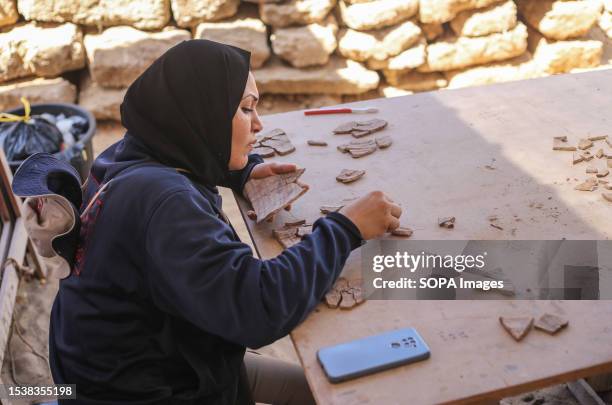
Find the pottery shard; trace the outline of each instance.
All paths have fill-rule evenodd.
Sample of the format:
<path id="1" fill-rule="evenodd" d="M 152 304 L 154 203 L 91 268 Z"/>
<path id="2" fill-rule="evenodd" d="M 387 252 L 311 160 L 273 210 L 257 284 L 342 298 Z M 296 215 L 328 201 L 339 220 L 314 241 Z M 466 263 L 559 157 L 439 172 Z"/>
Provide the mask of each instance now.
<path id="1" fill-rule="evenodd" d="M 592 141 L 587 139 L 581 139 L 578 144 L 578 148 L 582 150 L 585 150 L 590 148 L 594 145 Z"/>
<path id="2" fill-rule="evenodd" d="M 225 21 L 200 23 L 195 30 L 194 39 L 206 39 L 238 47 L 251 52 L 251 57 L 250 62 L 253 69 L 259 68 L 267 61 L 271 54 L 268 44 L 268 36 L 265 24 L 259 19 L 257 13 L 239 13 L 234 17 Z"/>
<path id="3" fill-rule="evenodd" d="M 379 30 L 363 32 L 350 29 L 342 30 L 339 36 L 338 49 L 341 55 L 347 58 L 363 62 L 371 59 L 382 61 L 399 54 L 417 43 L 422 33 L 421 29 L 414 21 L 407 21 L 397 25 Z"/>
<path id="4" fill-rule="evenodd" d="M 153 33 L 140 30 L 127 26 L 109 28 L 99 34 L 87 34 L 84 39 L 89 64 L 89 68 L 93 81 L 104 87 L 121 88 L 129 86 L 155 60 L 171 47 L 191 37 L 187 30 L 171 29 Z"/>
<path id="5" fill-rule="evenodd" d="M 170 9 L 169 0 L 119 0 L 85 1 L 63 0 L 18 0 L 18 9 L 26 20 L 31 20 L 51 22 L 71 22 L 76 24 L 100 27 L 123 25 L 128 25 L 147 30 L 158 30 L 167 25 L 170 20 Z"/>
<path id="6" fill-rule="evenodd" d="M 407 227 L 399 227 L 392 231 L 391 230 L 391 234 L 395 236 L 408 237 L 409 237 L 413 234 L 413 230 Z"/>
<path id="7" fill-rule="evenodd" d="M 244 187 L 244 194 L 251 203 L 257 215 L 257 222 L 260 222 L 271 217 L 275 213 L 286 207 L 303 195 L 308 190 L 308 186 L 299 183 L 298 179 L 306 170 L 302 168 L 290 173 L 279 175 L 271 176 L 261 179 L 252 179 L 247 182 Z"/>
<path id="8" fill-rule="evenodd" d="M 597 187 L 597 180 L 593 178 L 590 178 L 585 181 L 579 184 L 575 187 L 575 190 L 582 191 L 586 191 L 590 192 L 594 191 Z"/>
<path id="9" fill-rule="evenodd" d="M 0 27 L 4 26 L 11 25 L 17 22 L 19 18 L 19 14 L 18 14 L 15 0 L 0 0 Z"/>
<path id="10" fill-rule="evenodd" d="M 450 23 L 452 30 L 459 36 L 471 36 L 469 37 L 483 36 L 495 33 L 507 31 L 515 27 L 517 23 L 517 8 L 513 1 L 509 0 L 504 2 L 494 4 L 488 7 L 481 9 L 469 10 L 459 13 Z"/>
<path id="11" fill-rule="evenodd" d="M 586 173 L 589 174 L 594 174 L 598 173 L 598 169 L 597 168 L 592 166 L 588 166 L 586 169 Z"/>
<path id="12" fill-rule="evenodd" d="M 340 125 L 333 130 L 334 135 L 335 134 L 350 134 L 353 130 L 357 123 L 356 121 L 351 121 Z"/>
<path id="13" fill-rule="evenodd" d="M 345 183 L 350 183 L 355 181 L 359 179 L 365 175 L 365 170 L 360 170 L 342 169 L 339 175 L 337 175 L 336 179 L 338 182 Z"/>
<path id="14" fill-rule="evenodd" d="M 121 121 L 120 106 L 123 101 L 127 88 L 109 88 L 103 87 L 92 81 L 89 72 L 85 72 L 82 76 L 78 98 L 79 100 L 79 105 L 88 110 L 93 114 L 96 119 L 103 120 L 108 120 Z"/>
<path id="15" fill-rule="evenodd" d="M 278 128 L 263 134 L 257 136 L 257 142 L 255 148 L 265 147 L 270 148 L 280 155 L 286 155 L 296 150 L 294 146 L 289 139 L 286 133 L 281 129 Z"/>
<path id="16" fill-rule="evenodd" d="M 555 314 L 545 313 L 535 322 L 534 327 L 538 329 L 542 330 L 552 335 L 556 333 L 567 326 L 570 320 Z"/>
<path id="17" fill-rule="evenodd" d="M 279 4 L 269 3 L 260 3 L 260 16 L 263 22 L 274 27 L 286 27 L 292 25 L 305 25 L 317 22 L 323 21 L 335 5 L 336 0 L 291 0 Z"/>
<path id="18" fill-rule="evenodd" d="M 562 41 L 558 41 L 548 40 L 536 31 L 529 29 L 529 50 L 533 55 L 534 62 L 539 71 L 548 74 L 566 73 L 579 68 L 592 68 L 600 65 L 603 52 L 603 43 L 597 40 L 581 39 Z"/>
<path id="19" fill-rule="evenodd" d="M 527 27 L 519 22 L 516 27 L 508 31 L 481 37 L 452 37 L 430 44 L 427 48 L 427 65 L 419 67 L 419 71 L 445 71 L 512 58 L 523 54 L 527 48 Z"/>
<path id="20" fill-rule="evenodd" d="M 308 140 L 307 143 L 308 145 L 313 146 L 327 146 L 328 144 L 327 142 L 320 140 Z"/>
<path id="21" fill-rule="evenodd" d="M 4 83 L 0 85 L 0 111 L 4 111 L 23 106 L 19 98 L 24 97 L 32 104 L 61 102 L 59 103 L 74 103 L 76 99 L 76 87 L 68 81 L 60 77 L 52 79 L 38 78 L 26 78 Z"/>
<path id="22" fill-rule="evenodd" d="M 336 35 L 338 28 L 335 19 L 330 15 L 324 22 L 318 23 L 313 23 L 306 26 L 296 27 L 276 28 L 270 38 L 274 53 L 284 60 L 288 62 L 293 66 L 297 68 L 321 65 L 325 65 L 329 60 L 330 56 L 337 47 Z"/>
<path id="23" fill-rule="evenodd" d="M 482 8 L 494 4 L 500 0 L 420 0 L 419 17 L 420 21 L 424 23 L 444 23 L 452 20 L 460 11 Z"/>
<path id="24" fill-rule="evenodd" d="M 382 149 L 388 148 L 392 143 L 393 142 L 391 137 L 389 136 L 382 136 L 376 138 L 375 141 L 378 147 Z"/>
<path id="25" fill-rule="evenodd" d="M 504 328 L 516 341 L 520 341 L 527 335 L 530 330 L 532 326 L 534 321 L 533 317 L 506 317 L 500 316 L 499 320 L 501 324 Z"/>
<path id="26" fill-rule="evenodd" d="M 562 136 L 560 137 L 554 137 L 553 140 L 553 150 L 560 151 L 576 151 L 576 147 L 571 145 L 568 145 L 567 140 L 567 136 Z"/>
<path id="27" fill-rule="evenodd" d="M 417 13 L 419 5 L 419 0 L 374 0 L 370 2 L 350 5 L 348 6 L 341 0 L 340 1 L 340 13 L 345 24 L 349 27 L 356 30 L 372 30 L 390 26 L 406 20 L 413 16 Z"/>
<path id="28" fill-rule="evenodd" d="M 604 156 L 604 152 L 602 148 L 598 149 L 595 155 L 598 158 L 602 158 Z"/>
<path id="29" fill-rule="evenodd" d="M 338 146 L 339 150 L 344 153 L 348 152 L 353 158 L 357 158 L 365 156 L 371 154 L 377 150 L 377 146 L 374 140 L 368 140 L 364 141 L 353 141 L 348 144 Z"/>
<path id="30" fill-rule="evenodd" d="M 233 16 L 237 11 L 241 0 L 171 0 L 172 13 L 175 21 L 179 27 L 193 27 L 202 22 L 215 21 Z"/>
<path id="31" fill-rule="evenodd" d="M 594 156 L 590 151 L 586 150 L 579 153 L 584 161 L 589 161 L 593 159 L 594 157 Z"/>
<path id="32" fill-rule="evenodd" d="M 438 225 L 441 227 L 445 228 L 450 229 L 454 228 L 454 226 L 456 218 L 454 217 L 442 217 L 438 218 Z"/>
<path id="33" fill-rule="evenodd" d="M 276 153 L 274 149 L 266 146 L 258 146 L 253 148 L 253 153 L 254 153 L 258 154 L 264 158 L 266 158 L 273 157 Z"/>
<path id="34" fill-rule="evenodd" d="M 0 33 L 0 82 L 30 76 L 55 77 L 64 72 L 79 69 L 85 66 L 85 54 L 82 44 L 82 34 L 80 28 L 70 23 L 55 25 L 32 23 L 15 25 L 10 30 Z"/>
<path id="35" fill-rule="evenodd" d="M 384 129 L 388 125 L 387 121 L 379 119 L 371 119 L 373 120 L 361 121 L 353 121 L 343 124 L 339 126 L 333 130 L 334 134 L 351 134 L 354 138 L 359 138 Z"/>
<path id="36" fill-rule="evenodd" d="M 340 276 L 330 291 L 326 294 L 325 299 L 327 306 L 332 309 L 340 308 L 346 310 L 350 309 L 364 302 L 365 298 L 363 290 L 363 280 L 360 279 L 356 280 L 348 280 Z"/>
<path id="37" fill-rule="evenodd" d="M 338 308 L 339 305 L 342 298 L 342 297 L 341 293 L 340 293 L 333 288 L 325 295 L 325 300 L 326 304 L 330 309 L 334 309 Z"/>
<path id="38" fill-rule="evenodd" d="M 286 223 L 282 228 L 276 229 L 273 231 L 273 235 L 282 246 L 286 249 L 300 242 L 303 236 L 310 234 L 312 231 L 312 225 L 304 223 L 305 221 L 298 221 L 301 223 L 297 224 Z"/>
<path id="39" fill-rule="evenodd" d="M 584 35 L 596 24 L 601 13 L 601 5 L 593 1 L 566 1 L 544 0 L 517 0 L 516 2 L 520 13 L 527 23 L 548 38 L 558 40 L 562 40 L 580 37 Z"/>
<path id="40" fill-rule="evenodd" d="M 379 83 L 379 77 L 376 72 L 367 69 L 359 63 L 351 60 L 346 60 L 333 56 L 327 64 L 321 67 L 304 69 L 297 69 L 282 65 L 279 61 L 273 60 L 264 67 L 257 70 L 255 76 L 260 93 L 297 94 L 360 94 L 377 88 Z"/>
<path id="41" fill-rule="evenodd" d="M 323 214 L 328 214 L 332 212 L 336 212 L 343 208 L 343 205 L 325 205 L 320 207 L 320 212 Z"/>
<path id="42" fill-rule="evenodd" d="M 590 136 L 586 138 L 591 141 L 595 141 L 606 140 L 607 136 L 608 135 L 596 135 L 594 136 Z"/>

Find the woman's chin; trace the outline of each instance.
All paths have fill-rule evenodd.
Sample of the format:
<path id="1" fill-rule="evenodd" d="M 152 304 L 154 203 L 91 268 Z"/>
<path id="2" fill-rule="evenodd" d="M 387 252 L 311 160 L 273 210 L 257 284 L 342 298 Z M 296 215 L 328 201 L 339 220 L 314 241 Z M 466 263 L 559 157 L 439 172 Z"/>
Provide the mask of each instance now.
<path id="1" fill-rule="evenodd" d="M 247 166 L 248 162 L 248 154 L 243 156 L 241 160 L 236 162 L 230 162 L 229 166 L 229 170 L 233 171 L 240 170 L 244 169 Z"/>

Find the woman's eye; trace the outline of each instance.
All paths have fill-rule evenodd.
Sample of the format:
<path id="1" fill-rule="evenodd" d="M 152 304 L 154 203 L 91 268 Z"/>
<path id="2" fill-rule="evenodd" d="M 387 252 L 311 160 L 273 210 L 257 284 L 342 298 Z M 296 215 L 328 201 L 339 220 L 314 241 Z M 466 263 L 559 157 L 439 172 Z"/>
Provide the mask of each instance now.
<path id="1" fill-rule="evenodd" d="M 253 109 L 245 107 L 242 107 L 242 109 L 245 113 L 249 113 L 253 112 Z"/>

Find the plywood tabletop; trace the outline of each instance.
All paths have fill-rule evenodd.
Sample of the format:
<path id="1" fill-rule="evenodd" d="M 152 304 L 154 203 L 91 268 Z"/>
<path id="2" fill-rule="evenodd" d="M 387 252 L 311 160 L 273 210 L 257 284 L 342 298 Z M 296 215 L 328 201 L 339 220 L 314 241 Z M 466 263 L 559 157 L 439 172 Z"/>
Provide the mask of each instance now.
<path id="1" fill-rule="evenodd" d="M 376 189 L 383 190 L 403 206 L 402 224 L 414 229 L 413 240 L 557 240 L 562 239 L 607 240 L 612 236 L 612 204 L 602 198 L 601 191 L 583 192 L 574 190 L 575 185 L 587 178 L 586 165 L 606 167 L 606 158 L 572 166 L 572 152 L 552 151 L 552 137 L 567 136 L 570 143 L 577 144 L 580 139 L 596 135 L 612 135 L 612 70 L 607 70 L 465 89 L 422 93 L 404 97 L 364 101 L 351 105 L 378 107 L 378 114 L 305 117 L 301 111 L 265 116 L 262 120 L 266 129 L 283 128 L 297 149 L 292 154 L 267 160 L 296 163 L 307 170 L 301 180 L 312 187 L 288 212 L 283 212 L 271 223 L 256 224 L 244 216 L 260 257 L 275 257 L 283 249 L 272 237 L 272 229 L 292 218 L 318 219 L 320 205 L 333 205 Z M 498 398 L 555 382 L 574 379 L 612 369 L 612 302 L 544 301 L 368 301 L 352 311 L 333 311 L 322 306 L 291 334 L 317 401 L 322 404 L 393 403 L 424 404 Z M 328 383 L 315 357 L 319 348 L 391 329 L 415 326 L 430 346 L 433 356 L 427 361 L 340 384 Z M 356 160 L 336 150 L 336 146 L 351 141 L 350 135 L 332 135 L 332 130 L 343 122 L 381 117 L 390 123 L 380 134 L 393 137 L 393 146 Z M 498 326 L 497 316 L 526 311 L 535 315 L 548 309 L 569 315 L 572 326 L 556 337 L 533 332 L 519 345 Z M 367 170 L 366 175 L 353 184 L 340 184 L 334 179 L 342 168 Z M 360 250 L 352 253 L 343 273 L 348 274 L 360 272 Z M 454 230 L 437 227 L 437 217 L 456 216 L 457 220 Z M 328 147 L 308 146 L 308 139 L 324 139 Z M 503 229 L 491 228 L 488 218 L 494 214 Z M 612 151 L 603 141 L 597 141 L 593 153 L 601 147 L 610 155 Z M 245 213 L 249 205 L 239 198 L 240 210 Z"/>

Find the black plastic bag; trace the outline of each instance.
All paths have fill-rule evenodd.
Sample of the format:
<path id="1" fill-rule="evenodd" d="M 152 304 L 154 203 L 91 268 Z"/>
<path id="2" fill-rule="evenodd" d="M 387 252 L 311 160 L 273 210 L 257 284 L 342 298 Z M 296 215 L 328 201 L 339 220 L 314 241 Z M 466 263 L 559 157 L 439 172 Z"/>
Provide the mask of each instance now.
<path id="1" fill-rule="evenodd" d="M 60 151 L 63 138 L 61 133 L 56 126 L 43 118 L 36 116 L 32 116 L 28 121 L 6 122 L 0 124 L 0 143 L 9 161 L 16 161 L 23 160 L 31 155 L 39 152 L 56 153 Z"/>

